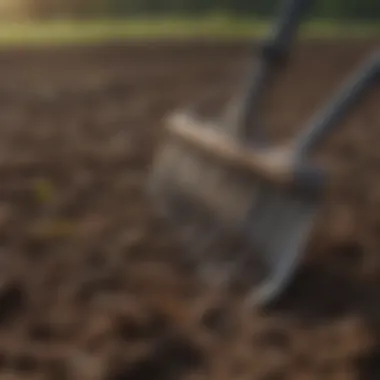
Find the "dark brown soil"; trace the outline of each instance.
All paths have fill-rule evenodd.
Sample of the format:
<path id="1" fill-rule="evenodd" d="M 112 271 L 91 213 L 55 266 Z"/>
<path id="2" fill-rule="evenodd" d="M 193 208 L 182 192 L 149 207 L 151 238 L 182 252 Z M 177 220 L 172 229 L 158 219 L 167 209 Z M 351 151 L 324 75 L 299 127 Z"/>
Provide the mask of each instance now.
<path id="1" fill-rule="evenodd" d="M 174 263 L 179 251 L 171 241 L 169 234 L 153 217 L 144 189 L 151 158 L 162 124 L 160 119 L 172 108 L 200 99 L 210 108 L 221 105 L 237 85 L 247 63 L 249 50 L 246 46 L 202 42 L 190 44 L 160 44 L 32 51 L 1 52 L 0 57 L 0 379 L 103 380 L 239 379 L 262 380 L 378 380 L 380 376 L 380 156 L 380 88 L 370 94 L 324 147 L 322 156 L 338 172 L 302 267 L 281 301 L 261 313 L 245 310 L 241 300 L 200 287 L 194 278 L 179 271 Z M 367 53 L 379 46 L 378 41 L 316 41 L 300 47 L 268 103 L 267 121 L 275 138 L 289 137 Z"/>

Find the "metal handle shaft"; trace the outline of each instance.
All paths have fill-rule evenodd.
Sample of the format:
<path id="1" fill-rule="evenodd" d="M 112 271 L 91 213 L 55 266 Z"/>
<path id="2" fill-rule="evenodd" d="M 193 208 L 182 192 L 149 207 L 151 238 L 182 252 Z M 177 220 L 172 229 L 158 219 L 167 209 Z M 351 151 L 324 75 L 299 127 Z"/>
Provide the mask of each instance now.
<path id="1" fill-rule="evenodd" d="M 238 122 L 243 138 L 247 137 L 257 139 L 262 132 L 258 128 L 260 124 L 259 115 L 260 104 L 265 90 L 268 88 L 268 82 L 272 79 L 275 69 L 284 64 L 289 53 L 290 48 L 299 26 L 302 16 L 311 4 L 311 0 L 285 0 L 277 21 L 273 29 L 272 35 L 264 42 L 261 55 L 259 59 L 258 66 L 251 73 L 246 90 L 243 97 Z M 253 115 L 255 118 L 255 123 L 250 127 Z"/>
<path id="2" fill-rule="evenodd" d="M 284 52 L 282 53 L 286 55 L 293 41 L 295 34 L 297 33 L 301 18 L 310 7 L 312 4 L 311 0 L 287 0 L 283 3 L 283 7 L 279 18 L 277 24 L 273 30 L 272 43 L 275 50 Z"/>
<path id="3" fill-rule="evenodd" d="M 368 58 L 364 63 L 353 75 L 349 77 L 347 81 L 326 106 L 315 114 L 297 138 L 295 146 L 296 150 L 296 155 L 300 158 L 309 153 L 321 143 L 345 115 L 351 108 L 370 87 L 376 83 L 376 78 L 380 77 L 380 50 Z"/>

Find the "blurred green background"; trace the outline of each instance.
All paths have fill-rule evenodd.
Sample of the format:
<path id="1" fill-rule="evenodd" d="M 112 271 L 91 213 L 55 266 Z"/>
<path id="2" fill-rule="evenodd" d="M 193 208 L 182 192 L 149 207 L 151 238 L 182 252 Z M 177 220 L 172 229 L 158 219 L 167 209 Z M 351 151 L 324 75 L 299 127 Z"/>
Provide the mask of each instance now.
<path id="1" fill-rule="evenodd" d="M 190 36 L 195 37 L 204 36 L 208 37 L 239 38 L 262 34 L 267 30 L 268 22 L 276 13 L 281 1 L 277 0 L 0 0 L 0 43 L 14 43 L 53 42 L 85 42 L 119 38 L 156 37 L 170 37 L 174 38 Z M 336 35 L 346 36 L 359 35 L 378 35 L 380 31 L 380 0 L 315 0 L 310 19 L 303 30 L 308 34 L 321 36 Z"/>

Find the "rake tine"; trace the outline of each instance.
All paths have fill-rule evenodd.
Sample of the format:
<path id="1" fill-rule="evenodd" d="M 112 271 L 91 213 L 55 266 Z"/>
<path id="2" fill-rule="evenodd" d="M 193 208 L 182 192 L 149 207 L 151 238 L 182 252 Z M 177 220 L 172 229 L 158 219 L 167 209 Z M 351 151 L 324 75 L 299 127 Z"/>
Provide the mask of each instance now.
<path id="1" fill-rule="evenodd" d="M 272 280 L 270 279 L 265 281 L 265 283 L 257 287 L 250 291 L 250 292 L 246 298 L 246 303 L 248 307 L 255 307 L 259 305 L 264 305 L 270 300 L 274 299 L 281 289 L 282 280 Z"/>

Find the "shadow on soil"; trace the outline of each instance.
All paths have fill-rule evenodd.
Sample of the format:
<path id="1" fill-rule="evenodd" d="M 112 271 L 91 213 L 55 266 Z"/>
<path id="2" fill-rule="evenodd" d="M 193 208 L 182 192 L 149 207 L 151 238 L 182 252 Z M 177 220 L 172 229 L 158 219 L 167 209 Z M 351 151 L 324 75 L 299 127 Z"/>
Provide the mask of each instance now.
<path id="1" fill-rule="evenodd" d="M 298 320 L 304 324 L 310 326 L 320 325 L 352 313 L 359 315 L 363 318 L 371 334 L 377 343 L 373 347 L 369 347 L 365 353 L 355 361 L 354 366 L 357 372 L 357 380 L 376 380 L 380 378 L 380 317 L 379 286 L 375 284 L 366 284 L 353 280 L 352 276 L 348 276 L 323 266 L 307 266 L 302 268 L 280 300 L 267 307 L 266 311 L 267 315 L 278 315 L 289 316 Z"/>

